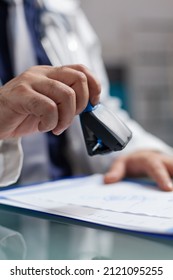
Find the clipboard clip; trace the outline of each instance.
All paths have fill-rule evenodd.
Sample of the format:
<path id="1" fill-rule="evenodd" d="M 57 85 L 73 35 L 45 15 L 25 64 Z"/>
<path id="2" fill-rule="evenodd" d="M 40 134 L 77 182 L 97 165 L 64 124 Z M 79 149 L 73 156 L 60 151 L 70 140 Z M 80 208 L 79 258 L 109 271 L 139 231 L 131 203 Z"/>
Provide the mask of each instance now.
<path id="1" fill-rule="evenodd" d="M 126 125 L 114 114 L 109 110 L 102 104 L 100 103 L 95 106 L 92 106 L 90 101 L 84 111 L 80 115 L 80 119 L 86 147 L 87 151 L 90 156 L 101 154 L 105 154 L 109 153 L 113 151 L 119 151 L 125 148 L 128 143 L 132 137 L 132 133 Z"/>

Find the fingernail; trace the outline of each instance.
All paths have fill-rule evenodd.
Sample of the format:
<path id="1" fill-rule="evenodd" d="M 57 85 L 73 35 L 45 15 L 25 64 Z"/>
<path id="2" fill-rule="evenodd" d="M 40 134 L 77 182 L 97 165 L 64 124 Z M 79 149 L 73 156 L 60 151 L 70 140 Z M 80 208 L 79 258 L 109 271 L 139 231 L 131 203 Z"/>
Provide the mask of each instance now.
<path id="1" fill-rule="evenodd" d="M 117 181 L 117 177 L 116 174 L 112 173 L 108 173 L 106 174 L 105 175 L 104 180 L 106 184 L 109 184 Z"/>
<path id="2" fill-rule="evenodd" d="M 65 129 L 64 129 L 57 131 L 53 131 L 54 134 L 58 136 L 63 133 Z"/>
<path id="3" fill-rule="evenodd" d="M 170 181 L 166 184 L 167 188 L 170 188 L 168 189 L 173 190 L 173 185 L 172 181 Z"/>
<path id="4" fill-rule="evenodd" d="M 62 134 L 65 130 L 63 130 L 65 129 L 61 130 L 56 134 L 58 135 Z"/>

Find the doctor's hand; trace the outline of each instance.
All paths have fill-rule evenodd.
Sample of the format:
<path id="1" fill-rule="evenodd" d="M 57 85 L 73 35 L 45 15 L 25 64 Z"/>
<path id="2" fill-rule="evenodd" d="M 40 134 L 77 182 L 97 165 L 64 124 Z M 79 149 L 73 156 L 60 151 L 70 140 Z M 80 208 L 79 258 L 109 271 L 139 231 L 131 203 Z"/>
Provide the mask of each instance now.
<path id="1" fill-rule="evenodd" d="M 125 177 L 130 177 L 147 175 L 151 177 L 157 184 L 161 190 L 168 191 L 173 191 L 173 186 L 171 178 L 171 175 L 173 175 L 173 158 L 164 154 L 158 152 L 146 150 L 141 150 L 125 156 L 121 156 L 114 161 L 109 171 L 105 174 L 104 179 L 105 184 L 113 183 L 119 181 Z"/>
<path id="2" fill-rule="evenodd" d="M 89 99 L 92 104 L 95 105 L 99 102 L 100 88 L 100 84 L 86 67 L 82 65 L 69 65 L 67 66 L 58 67 L 46 66 L 36 66 L 32 67 L 0 88 L 0 139 L 3 139 L 13 137 L 19 137 L 31 133 L 40 131 L 41 132 L 51 131 L 55 134 L 58 135 L 68 128 L 75 116 L 85 109 Z"/>

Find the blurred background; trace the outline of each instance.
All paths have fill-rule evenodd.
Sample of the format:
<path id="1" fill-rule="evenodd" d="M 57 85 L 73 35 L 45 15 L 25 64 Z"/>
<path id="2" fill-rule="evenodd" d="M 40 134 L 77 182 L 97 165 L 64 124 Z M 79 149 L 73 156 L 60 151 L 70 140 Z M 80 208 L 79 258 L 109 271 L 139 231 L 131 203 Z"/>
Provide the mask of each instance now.
<path id="1" fill-rule="evenodd" d="M 103 1 L 99 0 L 85 1 L 87 0 L 81 0 L 82 7 L 99 37 L 102 45 L 102 51 L 109 78 L 111 83 L 110 94 L 120 97 L 122 101 L 122 107 L 129 111 L 130 115 L 142 125 L 147 130 L 151 132 L 165 141 L 169 144 L 173 146 L 173 135 L 172 131 L 173 123 L 173 0 L 107 0 Z"/>

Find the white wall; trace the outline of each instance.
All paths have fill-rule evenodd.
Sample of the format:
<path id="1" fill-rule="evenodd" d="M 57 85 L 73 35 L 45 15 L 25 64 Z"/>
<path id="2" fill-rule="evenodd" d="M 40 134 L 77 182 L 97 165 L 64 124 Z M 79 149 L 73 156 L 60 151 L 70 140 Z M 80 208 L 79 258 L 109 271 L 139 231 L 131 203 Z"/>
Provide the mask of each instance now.
<path id="1" fill-rule="evenodd" d="M 89 19 L 97 33 L 102 43 L 103 52 L 103 56 L 106 63 L 122 62 L 128 58 L 129 54 L 129 45 L 131 41 L 131 29 L 133 29 L 133 25 L 141 19 L 141 18 L 146 19 L 169 19 L 173 22 L 173 0 L 81 0 L 82 6 Z"/>

